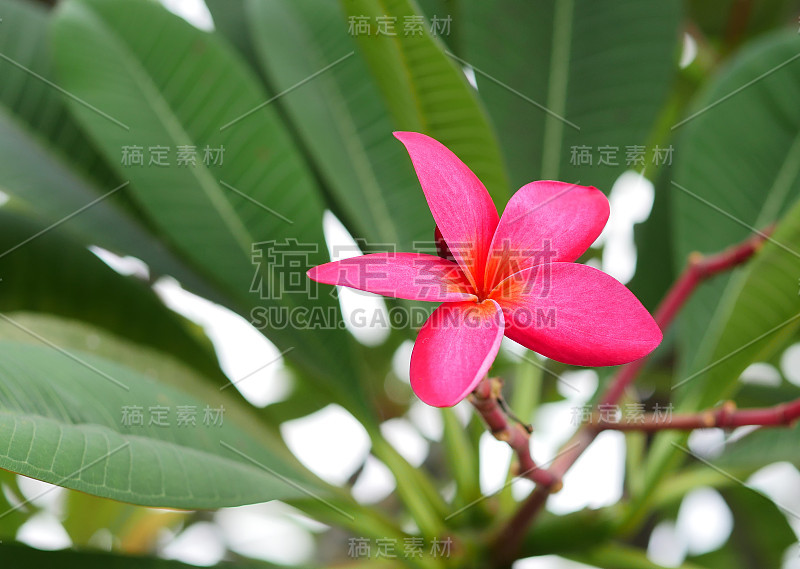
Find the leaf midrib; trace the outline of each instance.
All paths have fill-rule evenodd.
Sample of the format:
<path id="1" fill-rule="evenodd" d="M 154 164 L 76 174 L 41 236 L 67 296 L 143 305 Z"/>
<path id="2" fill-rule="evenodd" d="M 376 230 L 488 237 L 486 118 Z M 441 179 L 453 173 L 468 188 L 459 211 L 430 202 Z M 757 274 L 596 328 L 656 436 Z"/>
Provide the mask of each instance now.
<path id="1" fill-rule="evenodd" d="M 568 90 L 570 51 L 571 47 L 574 4 L 574 0 L 559 0 L 555 5 L 551 51 L 548 88 L 546 106 L 551 112 L 545 114 L 544 124 L 541 179 L 557 180 L 560 173 L 560 158 L 563 141 L 564 125 L 561 118 L 565 115 Z"/>
<path id="2" fill-rule="evenodd" d="M 173 112 L 169 103 L 164 97 L 133 50 L 124 38 L 111 32 L 112 27 L 99 13 L 91 11 L 92 16 L 102 23 L 103 31 L 107 37 L 107 41 L 113 42 L 130 72 L 134 83 L 139 86 L 140 91 L 148 102 L 157 119 L 165 129 L 176 145 L 196 142 L 183 127 Z M 190 175 L 195 178 L 211 204 L 212 208 L 233 236 L 240 247 L 245 258 L 250 259 L 250 244 L 256 241 L 226 198 L 222 190 L 204 166 L 190 169 Z M 163 27 L 157 34 L 163 34 Z"/>
<path id="3" fill-rule="evenodd" d="M 724 300 L 718 303 L 709 321 L 711 323 L 717 323 L 704 338 L 695 358 L 695 364 L 689 369 L 700 369 L 702 363 L 707 361 L 714 356 L 725 328 L 725 324 L 729 321 L 737 301 L 740 296 L 747 277 L 747 271 L 741 271 L 731 276 L 720 296 Z M 759 229 L 769 222 L 773 221 L 792 186 L 791 182 L 796 179 L 800 171 L 800 132 L 797 133 L 783 160 L 767 193 L 767 198 L 759 213 L 755 227 Z"/>
<path id="4" fill-rule="evenodd" d="M 341 91 L 339 82 L 335 79 L 323 78 L 333 88 L 329 91 L 335 95 L 335 100 L 326 100 L 331 116 L 338 126 L 346 148 L 346 152 L 351 158 L 351 164 L 358 180 L 362 182 L 359 186 L 359 191 L 365 198 L 367 207 L 375 221 L 374 225 L 377 231 L 381 234 L 379 238 L 395 244 L 398 240 L 398 235 L 395 223 L 380 192 L 380 184 L 368 159 L 363 153 L 359 152 L 360 146 L 348 132 L 357 133 L 359 129 L 354 121 Z M 319 49 L 319 45 L 309 40 L 307 33 L 304 38 L 308 50 L 316 61 L 320 62 L 324 61 L 323 54 Z"/>
<path id="5" fill-rule="evenodd" d="M 63 431 L 73 429 L 81 432 L 84 436 L 88 433 L 95 433 L 103 436 L 110 443 L 107 434 L 113 434 L 125 440 L 129 445 L 134 441 L 142 442 L 148 445 L 154 444 L 161 445 L 174 452 L 175 456 L 180 457 L 181 453 L 188 451 L 220 460 L 224 463 L 231 463 L 241 467 L 245 470 L 255 472 L 262 476 L 271 474 L 248 462 L 235 458 L 235 456 L 227 457 L 221 452 L 217 453 L 205 448 L 201 448 L 190 446 L 174 441 L 132 433 L 125 433 L 97 423 L 70 423 L 56 418 L 22 410 L 18 411 L 12 411 L 5 409 L 0 409 L 0 416 L 12 417 L 15 427 L 8 438 L 13 439 L 19 419 L 30 421 L 35 431 L 38 426 L 38 421 L 43 421 L 55 425 L 59 430 L 59 436 L 63 439 Z M 62 475 L 52 470 L 52 462 L 50 468 L 46 468 L 32 464 L 27 460 L 33 447 L 30 443 L 28 453 L 25 460 L 14 459 L 7 455 L 1 457 L 13 462 L 25 464 L 39 471 L 58 477 Z M 298 476 L 297 471 L 289 470 L 292 476 Z M 266 457 L 261 457 L 259 461 L 264 462 Z M 31 443 L 35 438 L 35 434 L 30 439 Z M 81 464 L 87 462 L 82 457 Z M 85 453 L 87 444 L 83 446 Z M 281 475 L 287 476 L 286 472 Z M 304 481 L 308 482 L 307 476 Z"/>
<path id="6" fill-rule="evenodd" d="M 406 77 L 412 102 L 416 111 L 416 116 L 418 124 L 423 128 L 422 132 L 430 132 L 430 126 L 422 107 L 422 101 L 419 96 L 409 62 L 406 54 L 399 39 L 395 36 L 387 36 L 394 47 L 397 54 L 401 62 L 401 68 Z M 379 7 L 383 9 L 383 14 L 394 13 L 388 11 L 386 2 L 383 0 L 375 0 Z"/>

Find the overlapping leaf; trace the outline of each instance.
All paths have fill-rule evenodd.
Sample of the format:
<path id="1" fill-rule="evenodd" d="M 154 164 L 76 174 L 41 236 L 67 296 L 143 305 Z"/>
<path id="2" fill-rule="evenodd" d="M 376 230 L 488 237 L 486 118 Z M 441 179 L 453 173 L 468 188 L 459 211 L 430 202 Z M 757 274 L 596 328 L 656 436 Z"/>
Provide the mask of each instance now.
<path id="1" fill-rule="evenodd" d="M 89 354 L 5 341 L 0 342 L 0 429 L 5 434 L 0 445 L 0 467 L 55 484 L 104 497 L 144 505 L 183 508 L 213 508 L 304 495 L 297 485 L 302 476 L 289 455 L 276 444 L 271 447 L 247 432 L 234 418 L 212 415 L 206 421 L 205 408 L 220 409 L 219 400 L 203 400 L 113 362 Z M 180 409 L 195 416 L 194 424 L 177 422 Z M 167 409 L 153 422 L 154 408 Z M 141 424 L 132 418 L 141 414 Z"/>
<path id="2" fill-rule="evenodd" d="M 796 267 L 800 261 L 800 211 L 796 208 L 786 213 L 800 195 L 800 110 L 795 103 L 800 94 L 800 62 L 797 57 L 798 41 L 795 35 L 782 34 L 768 39 L 742 53 L 699 100 L 678 146 L 672 195 L 674 209 L 675 265 L 682 264 L 692 250 L 707 253 L 723 250 L 784 217 L 774 235 L 747 267 L 730 277 L 722 275 L 698 290 L 684 312 L 680 340 L 685 362 L 679 381 L 692 380 L 675 392 L 678 397 L 692 400 L 695 407 L 713 404 L 734 383 L 747 364 L 757 358 L 766 358 L 798 325 L 790 319 L 800 312 Z"/>
<path id="3" fill-rule="evenodd" d="M 18 0 L 1 0 L 0 15 L 8 26 L 0 26 L 0 71 L 4 80 L 0 83 L 0 190 L 16 197 L 48 223 L 68 222 L 66 226 L 82 240 L 121 253 L 131 254 L 144 260 L 158 273 L 169 273 L 201 292 L 208 292 L 192 272 L 186 267 L 132 215 L 122 193 L 112 191 L 122 183 L 114 176 L 92 144 L 68 113 L 62 88 L 56 81 L 52 67 L 50 43 L 47 36 L 48 14 L 44 9 L 32 3 Z"/>
<path id="4" fill-rule="evenodd" d="M 535 179 L 555 179 L 595 186 L 608 193 L 616 177 L 627 168 L 646 169 L 653 166 L 655 146 L 648 146 L 648 136 L 673 80 L 680 21 L 680 3 L 672 1 L 604 0 L 533 1 L 511 0 L 497 4 L 476 0 L 458 0 L 450 10 L 459 16 L 452 29 L 462 59 L 474 68 L 479 91 L 494 122 L 508 164 L 514 189 Z M 587 153 L 592 161 L 578 157 Z"/>
<path id="5" fill-rule="evenodd" d="M 76 103 L 70 108 L 123 178 L 130 180 L 130 192 L 167 239 L 227 295 L 229 305 L 250 317 L 282 350 L 294 349 L 287 355 L 327 384 L 331 391 L 357 401 L 360 396 L 349 360 L 349 339 L 340 326 L 335 299 L 326 292 L 305 288 L 304 269 L 326 260 L 321 225 L 323 207 L 314 182 L 302 158 L 251 72 L 216 36 L 200 31 L 153 2 L 86 0 L 61 4 L 53 27 L 57 66 L 65 87 L 108 116 Z M 140 164 L 121 158 L 137 148 L 145 155 Z M 296 254 L 294 266 L 281 253 Z M 258 305 L 258 315 L 249 312 Z"/>
<path id="6" fill-rule="evenodd" d="M 469 166 L 484 183 L 501 211 L 509 196 L 509 184 L 496 136 L 475 93 L 466 81 L 461 64 L 446 54 L 441 43 L 431 35 L 429 27 L 424 25 L 410 34 L 405 27 L 406 23 L 421 16 L 409 0 L 340 0 L 348 20 L 341 24 L 346 27 L 352 18 L 367 19 L 369 33 L 354 33 L 363 54 L 398 129 L 422 132 L 435 138 L 447 146 Z M 378 18 L 393 25 L 380 32 L 381 24 Z"/>
<path id="7" fill-rule="evenodd" d="M 683 127 L 682 139 L 676 149 L 675 179 L 672 188 L 676 266 L 681 265 L 692 250 L 713 254 L 750 236 L 754 231 L 781 220 L 771 239 L 745 267 L 730 275 L 721 275 L 699 288 L 683 311 L 678 337 L 684 364 L 675 378 L 673 396 L 686 411 L 710 407 L 734 393 L 740 373 L 753 361 L 764 360 L 795 335 L 800 319 L 797 272 L 800 261 L 800 205 L 795 203 L 800 193 L 800 110 L 795 103 L 800 94 L 800 66 L 797 37 L 784 33 L 768 38 L 740 54 L 699 99 Z M 661 479 L 683 458 L 674 443 L 685 444 L 685 434 L 665 433 L 654 443 L 647 469 L 648 488 Z"/>
<path id="8" fill-rule="evenodd" d="M 391 118 L 353 36 L 348 34 L 347 22 L 337 3 L 324 0 L 301 0 L 289 3 L 275 0 L 254 0 L 247 3 L 251 36 L 273 90 L 284 94 L 277 100 L 287 111 L 332 195 L 334 207 L 357 237 L 400 250 L 410 250 L 414 241 L 431 240 L 433 223 L 425 200 L 404 149 L 391 134 L 397 128 Z"/>
<path id="9" fill-rule="evenodd" d="M 46 229 L 42 224 L 14 213 L 7 206 L 0 210 L 0 250 L 7 253 L 0 256 L 0 277 L 3 285 L 0 289 L 0 308 L 3 312 L 28 311 L 53 314 L 90 323 L 133 341 L 168 353 L 210 377 L 222 377 L 212 346 L 200 331 L 165 306 L 146 283 L 116 273 L 87 249 L 76 242 L 61 227 L 45 232 L 35 239 L 24 242 Z"/>

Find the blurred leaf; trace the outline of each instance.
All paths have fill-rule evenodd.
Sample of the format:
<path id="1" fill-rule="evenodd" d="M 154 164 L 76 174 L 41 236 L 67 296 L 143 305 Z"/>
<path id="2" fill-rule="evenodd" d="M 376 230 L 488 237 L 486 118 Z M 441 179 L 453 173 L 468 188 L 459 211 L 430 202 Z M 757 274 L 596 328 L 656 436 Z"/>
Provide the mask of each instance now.
<path id="1" fill-rule="evenodd" d="M 64 515 L 61 522 L 69 536 L 73 547 L 79 549 L 96 547 L 97 532 L 102 529 L 108 530 L 115 539 L 113 543 L 114 550 L 128 554 L 139 555 L 154 553 L 165 532 L 177 533 L 191 512 L 174 510 L 168 511 L 132 505 L 75 491 L 67 490 L 64 502 Z"/>
<path id="2" fill-rule="evenodd" d="M 800 450 L 797 443 L 800 432 L 800 423 L 790 428 L 763 428 L 751 433 L 739 440 L 727 444 L 722 455 L 711 462 L 715 465 L 727 471 L 734 471 L 739 475 L 744 477 L 748 476 L 763 466 L 776 462 L 787 461 L 800 468 Z"/>
<path id="3" fill-rule="evenodd" d="M 365 407 L 351 361 L 351 338 L 341 327 L 338 304 L 327 287 L 319 291 L 303 274 L 308 267 L 327 261 L 321 225 L 323 207 L 303 160 L 251 73 L 237 56 L 214 35 L 202 32 L 155 3 L 126 0 L 113 1 L 91 0 L 61 3 L 53 26 L 57 65 L 66 88 L 114 117 L 113 121 L 82 105 L 72 104 L 71 109 L 123 176 L 131 180 L 130 191 L 173 244 L 228 295 L 230 306 L 254 322 L 291 359 L 317 379 L 334 396 Z M 121 150 L 134 145 L 147 149 L 160 145 L 169 149 L 168 166 L 120 164 Z M 178 150 L 183 146 L 198 153 L 195 164 L 178 164 Z M 284 289 L 292 277 L 302 283 L 300 292 Z M 204 148 L 224 149 L 223 155 L 205 157 Z M 142 25 L 153 33 L 141 34 Z M 290 256 L 282 259 L 280 247 Z M 114 120 L 129 125 L 129 131 Z"/>
<path id="4" fill-rule="evenodd" d="M 112 192 L 121 183 L 110 171 L 99 154 L 68 113 L 60 86 L 54 83 L 47 30 L 49 14 L 35 3 L 13 0 L 0 0 L 0 15 L 9 26 L 0 26 L 0 69 L 3 79 L 0 85 L 0 189 L 20 199 L 48 224 L 69 220 L 66 226 L 86 243 L 98 245 L 121 254 L 131 254 L 143 260 L 158 274 L 171 274 L 195 290 L 208 295 L 209 289 L 139 222 L 122 209 L 128 206 L 121 192 Z"/>
<path id="5" fill-rule="evenodd" d="M 247 3 L 251 33 L 264 70 L 275 92 L 284 93 L 276 102 L 286 109 L 313 161 L 330 191 L 334 207 L 356 236 L 387 248 L 398 246 L 398 250 L 410 250 L 414 241 L 432 241 L 433 223 L 429 210 L 404 148 L 391 134 L 396 129 L 354 38 L 348 34 L 347 22 L 338 4 L 329 0 L 297 0 L 293 2 L 270 0 L 254 0 Z"/>
<path id="6" fill-rule="evenodd" d="M 750 46 L 731 63 L 699 98 L 685 121 L 676 153 L 674 185 L 671 190 L 674 221 L 674 265 L 681 268 L 692 250 L 707 254 L 720 251 L 752 235 L 750 227 L 762 229 L 780 218 L 800 195 L 800 110 L 795 103 L 800 95 L 800 62 L 796 57 L 800 40 L 796 34 L 778 34 Z M 699 288 L 682 313 L 679 339 L 683 363 L 680 380 L 698 371 L 787 319 L 800 308 L 797 295 L 797 275 L 788 264 L 768 268 L 770 261 L 780 259 L 784 252 L 770 243 L 760 254 L 761 259 L 735 276 L 721 275 Z M 691 385 L 723 382 L 695 405 L 713 404 L 730 383 L 764 345 L 758 344 L 710 373 L 717 377 L 725 374 L 728 379 L 698 378 Z M 780 338 L 778 333 L 768 338 L 770 345 Z M 787 236 L 775 235 L 777 242 L 784 242 Z M 688 398 L 686 388 L 675 393 Z M 731 320 L 734 304 L 738 314 Z M 791 232 L 790 227 L 783 227 L 781 233 Z"/>
<path id="7" fill-rule="evenodd" d="M 32 311 L 49 313 L 94 324 L 125 338 L 169 353 L 210 377 L 223 377 L 212 346 L 201 330 L 165 306 L 148 285 L 135 278 L 122 276 L 114 271 L 87 249 L 72 240 L 67 233 L 57 228 L 0 257 L 0 311 Z M 0 251 L 8 251 L 31 236 L 43 231 L 43 225 L 23 216 L 15 215 L 8 205 L 0 210 Z"/>
<path id="8" fill-rule="evenodd" d="M 675 268 L 671 262 L 673 258 L 672 243 L 670 237 L 672 216 L 670 199 L 671 187 L 671 168 L 663 168 L 654 184 L 654 200 L 650 216 L 645 222 L 634 225 L 634 240 L 637 249 L 636 272 L 627 286 L 639 299 L 648 310 L 654 311 L 665 296 L 671 285 L 683 267 Z"/>
<path id="9" fill-rule="evenodd" d="M 720 275 L 698 288 L 680 314 L 678 337 L 682 362 L 673 387 L 673 396 L 685 412 L 714 406 L 721 398 L 730 397 L 742 372 L 752 361 L 763 361 L 796 335 L 800 310 L 796 251 L 800 251 L 800 203 L 791 207 L 800 194 L 800 108 L 795 104 L 800 96 L 800 63 L 797 59 L 798 35 L 781 33 L 759 41 L 742 51 L 699 98 L 680 129 L 685 129 L 676 148 L 675 176 L 672 191 L 675 267 L 683 266 L 690 252 L 716 253 L 751 236 L 751 228 L 760 229 L 786 215 L 773 235 L 750 262 L 730 275 Z M 685 458 L 672 443 L 685 446 L 686 434 L 669 432 L 659 434 L 653 444 L 647 466 L 649 491 Z M 635 510 L 642 516 L 649 494 L 647 490 Z"/>
<path id="10" fill-rule="evenodd" d="M 744 486 L 736 485 L 721 491 L 733 514 L 734 522 L 732 533 L 727 543 L 719 550 L 702 555 L 690 557 L 686 561 L 698 563 L 708 567 L 725 567 L 729 569 L 759 569 L 767 567 L 781 567 L 785 551 L 797 540 L 788 522 L 786 516 L 769 498 Z"/>
<path id="11" fill-rule="evenodd" d="M 690 0 L 687 4 L 688 10 L 693 22 L 699 27 L 705 37 L 717 44 L 724 44 L 724 49 L 729 50 L 750 37 L 763 33 L 777 26 L 796 26 L 798 8 L 796 0 L 761 0 L 757 2 L 736 0 Z"/>
<path id="12" fill-rule="evenodd" d="M 496 137 L 474 89 L 468 84 L 461 65 L 445 53 L 439 41 L 423 26 L 422 33 L 406 33 L 404 26 L 408 19 L 421 15 L 410 0 L 340 0 L 347 18 L 368 17 L 369 34 L 356 34 L 356 39 L 398 129 L 425 133 L 435 138 L 451 150 L 470 167 L 486 186 L 499 210 L 503 209 L 509 196 L 509 183 Z M 378 34 L 378 18 L 394 18 L 394 35 Z M 341 25 L 349 24 L 347 19 Z"/>
<path id="13" fill-rule="evenodd" d="M 245 504 L 305 494 L 298 488 L 310 488 L 309 475 L 301 473 L 293 458 L 276 440 L 269 446 L 262 432 L 257 439 L 241 427 L 236 418 L 223 413 L 221 426 L 206 419 L 205 408 L 219 409 L 221 398 L 201 400 L 195 395 L 154 381 L 137 371 L 90 354 L 4 341 L 0 345 L 0 429 L 10 434 L 0 450 L 0 467 L 54 484 L 108 498 L 143 505 L 180 508 L 212 508 Z M 194 414 L 196 426 L 178 423 L 179 406 Z M 164 427 L 153 421 L 154 407 L 167 408 Z M 141 412 L 143 425 L 129 423 L 134 406 Z"/>
<path id="14" fill-rule="evenodd" d="M 496 126 L 514 189 L 536 179 L 558 179 L 597 187 L 608 193 L 617 177 L 626 169 L 628 147 L 643 146 L 645 163 L 635 168 L 652 169 L 654 147 L 644 147 L 675 75 L 681 12 L 680 2 L 672 0 L 567 0 L 508 0 L 498 4 L 479 0 L 460 0 L 454 4 L 460 18 L 456 22 L 460 57 L 475 68 L 479 91 Z M 580 165 L 571 155 L 577 147 L 588 147 L 593 163 Z M 599 164 L 601 146 L 610 149 L 613 165 Z"/>
<path id="15" fill-rule="evenodd" d="M 607 544 L 612 540 L 618 513 L 614 507 L 598 509 L 585 509 L 569 514 L 558 516 L 544 510 L 535 531 L 528 531 L 522 544 L 521 555 L 525 557 L 555 554 L 562 554 L 578 551 L 587 551 Z M 577 527 L 581 528 L 579 532 L 574 531 Z"/>
<path id="16" fill-rule="evenodd" d="M 124 556 L 107 553 L 82 551 L 43 551 L 31 548 L 18 544 L 2 544 L 1 548 L 3 560 L 10 563 L 12 567 L 45 566 L 51 567 L 85 569 L 190 569 L 197 566 L 185 564 L 177 561 L 146 557 L 130 556 Z M 234 563 L 224 563 L 212 566 L 221 569 L 227 568 L 256 569 L 264 569 L 277 568 L 278 566 L 264 562 L 240 562 Z M 281 564 L 282 569 L 288 567 Z"/>
<path id="17" fill-rule="evenodd" d="M 66 99 L 59 85 L 54 82 L 51 47 L 47 34 L 50 14 L 44 6 L 35 2 L 19 0 L 0 0 L 3 21 L 12 25 L 0 28 L 0 52 L 3 56 L 0 62 L 4 80 L 0 87 L 0 103 L 3 109 L 35 142 L 46 146 L 48 151 L 64 160 L 77 175 L 90 178 L 94 182 L 111 187 L 117 186 L 119 182 L 96 149 L 69 114 L 65 103 Z"/>
<path id="18" fill-rule="evenodd" d="M 245 9 L 245 0 L 205 0 L 206 5 L 213 18 L 215 31 L 226 39 L 243 57 L 253 71 L 263 78 L 259 61 L 248 28 L 247 16 Z"/>
<path id="19" fill-rule="evenodd" d="M 19 506 L 25 500 L 18 486 L 18 479 L 17 475 L 8 471 L 0 469 L 0 513 L 4 513 L 0 518 L 0 543 L 13 539 L 17 531 L 32 513 L 39 509 L 33 504 L 29 503 Z"/>
<path id="20" fill-rule="evenodd" d="M 467 431 L 452 409 L 445 408 L 440 411 L 443 423 L 443 432 L 442 441 L 450 473 L 456 484 L 456 498 L 452 503 L 454 509 L 470 505 L 481 498 L 478 449 L 472 443 Z M 463 519 L 454 519 L 451 523 L 463 522 Z M 466 512 L 468 516 L 473 512 Z"/>
<path id="21" fill-rule="evenodd" d="M 732 278 L 711 330 L 721 330 L 707 364 L 682 381 L 690 382 L 681 388 L 692 403 L 701 407 L 713 404 L 721 397 L 728 397 L 739 384 L 738 377 L 751 362 L 765 360 L 793 339 L 800 325 L 800 302 L 798 278 L 800 262 L 800 200 L 780 222 L 770 241 L 765 243 L 749 264 Z M 800 178 L 796 181 L 800 188 Z M 799 391 L 795 388 L 795 397 Z"/>
<path id="22" fill-rule="evenodd" d="M 436 488 L 433 480 L 426 471 L 414 467 L 378 432 L 374 432 L 369 434 L 372 440 L 372 453 L 387 466 L 394 476 L 396 482 L 398 495 L 402 499 L 419 530 L 424 536 L 432 538 L 442 534 L 447 529 L 445 517 L 449 512 L 448 506 Z"/>
<path id="23" fill-rule="evenodd" d="M 800 391 L 798 387 L 785 381 L 776 386 L 770 385 L 763 385 L 751 383 L 746 383 L 737 388 L 735 400 L 737 404 L 740 408 L 756 407 L 765 407 L 774 406 L 789 401 L 794 398 L 800 396 Z"/>
<path id="24" fill-rule="evenodd" d="M 460 36 L 459 31 L 463 28 L 460 24 L 460 14 L 458 2 L 451 0 L 415 0 L 416 4 L 424 15 L 426 19 L 425 27 L 435 33 L 436 37 L 443 43 L 450 52 L 457 52 L 458 41 Z M 447 24 L 449 18 L 451 24 Z"/>
<path id="25" fill-rule="evenodd" d="M 652 562 L 645 551 L 623 545 L 609 544 L 587 552 L 565 554 L 566 558 L 599 567 L 612 567 L 616 569 L 663 569 L 665 566 Z M 670 565 L 676 569 L 703 569 L 704 566 L 688 561 L 677 565 Z"/>

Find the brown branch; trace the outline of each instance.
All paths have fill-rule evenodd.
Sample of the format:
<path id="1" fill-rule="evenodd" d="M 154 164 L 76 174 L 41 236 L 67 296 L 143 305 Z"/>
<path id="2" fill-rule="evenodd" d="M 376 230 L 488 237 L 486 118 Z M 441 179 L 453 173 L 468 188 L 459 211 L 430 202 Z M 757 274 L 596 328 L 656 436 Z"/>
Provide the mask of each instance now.
<path id="1" fill-rule="evenodd" d="M 729 401 L 719 407 L 698 413 L 673 415 L 664 413 L 644 414 L 637 421 L 618 422 L 603 416 L 591 417 L 589 429 L 597 431 L 610 430 L 654 432 L 664 430 L 690 430 L 706 428 L 714 428 L 731 429 L 744 426 L 779 427 L 792 426 L 800 417 L 800 398 L 789 402 L 766 408 L 754 408 L 738 410 L 734 402 Z"/>
<path id="2" fill-rule="evenodd" d="M 554 481 L 551 485 L 538 485 L 523 503 L 515 514 L 498 533 L 494 544 L 495 558 L 499 567 L 508 566 L 514 559 L 525 534 L 553 491 L 561 488 L 563 476 L 594 440 L 598 433 L 602 431 L 585 424 L 564 446 L 548 470 Z M 719 253 L 705 257 L 699 253 L 690 254 L 686 267 L 655 311 L 654 318 L 662 331 L 666 331 L 696 288 L 705 280 L 746 262 L 760 247 L 772 231 L 773 225 L 763 231 Z M 600 400 L 600 405 L 614 405 L 618 403 L 628 386 L 635 380 L 649 357 L 645 357 L 621 367 Z"/>
<path id="3" fill-rule="evenodd" d="M 770 226 L 764 231 L 754 235 L 746 240 L 719 253 L 705 257 L 699 253 L 691 253 L 686 267 L 660 304 L 654 315 L 654 319 L 662 331 L 666 331 L 672 323 L 676 315 L 697 287 L 704 281 L 718 274 L 732 269 L 745 262 L 755 253 L 774 228 Z M 600 401 L 600 405 L 615 405 L 621 398 L 626 388 L 635 380 L 648 358 L 641 358 L 622 367 L 610 384 Z"/>
<path id="4" fill-rule="evenodd" d="M 531 429 L 517 422 L 509 423 L 508 416 L 505 411 L 501 393 L 502 383 L 499 378 L 491 378 L 485 377 L 470 395 L 469 400 L 488 426 L 491 433 L 496 439 L 506 442 L 515 452 L 518 462 L 516 475 L 530 479 L 536 484 L 551 487 L 555 485 L 557 481 L 549 471 L 539 467 L 535 463 L 530 452 L 529 442 Z"/>

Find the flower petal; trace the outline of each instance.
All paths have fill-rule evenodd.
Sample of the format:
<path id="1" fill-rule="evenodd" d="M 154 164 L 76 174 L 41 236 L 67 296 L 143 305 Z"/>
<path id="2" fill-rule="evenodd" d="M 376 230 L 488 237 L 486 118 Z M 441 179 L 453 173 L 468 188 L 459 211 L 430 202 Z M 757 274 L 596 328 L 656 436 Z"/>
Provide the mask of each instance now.
<path id="1" fill-rule="evenodd" d="M 412 352 L 410 370 L 411 385 L 414 391 L 423 402 L 436 407 L 448 407 L 456 404 L 469 394 L 487 373 L 498 352 L 504 329 L 503 314 L 498 304 L 490 299 L 480 304 L 475 302 L 445 303 L 432 314 L 420 331 Z"/>
<path id="2" fill-rule="evenodd" d="M 485 187 L 473 172 L 454 154 L 442 144 L 426 135 L 410 132 L 394 132 L 395 136 L 406 146 L 436 224 L 458 263 L 462 268 L 476 290 L 482 289 L 485 262 L 490 244 L 499 220 L 496 208 Z"/>
<path id="3" fill-rule="evenodd" d="M 608 275 L 589 266 L 571 263 L 551 263 L 530 268 L 509 277 L 492 292 L 491 297 L 502 307 L 506 324 L 506 335 L 513 340 L 548 357 L 567 364 L 586 366 L 605 366 L 623 364 L 643 357 L 656 348 L 662 340 L 662 333 L 649 313 L 626 287 Z"/>
<path id="4" fill-rule="evenodd" d="M 525 185 L 512 196 L 502 216 L 493 238 L 489 257 L 487 261 L 485 282 L 488 290 L 508 276 L 531 266 L 548 262 L 571 262 L 580 257 L 601 233 L 609 217 L 609 203 L 604 194 L 595 188 L 553 181 L 537 181 Z"/>
<path id="5" fill-rule="evenodd" d="M 458 265 L 433 255 L 410 253 L 376 253 L 335 261 L 314 267 L 307 272 L 308 277 L 320 283 L 345 286 L 386 296 L 414 300 L 441 301 L 463 301 L 477 298 L 472 294 L 469 284 Z"/>

